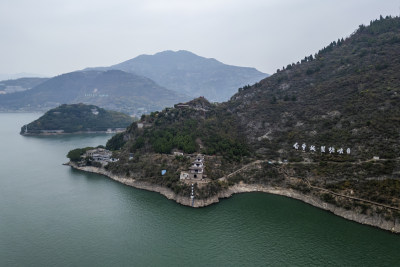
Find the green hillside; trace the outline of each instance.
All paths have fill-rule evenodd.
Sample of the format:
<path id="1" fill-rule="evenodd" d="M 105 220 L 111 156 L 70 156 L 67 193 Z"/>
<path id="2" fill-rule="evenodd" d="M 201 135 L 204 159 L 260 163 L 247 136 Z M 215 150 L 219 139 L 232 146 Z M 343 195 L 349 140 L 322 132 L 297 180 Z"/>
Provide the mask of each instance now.
<path id="1" fill-rule="evenodd" d="M 77 104 L 73 104 L 69 105 L 65 104 L 48 111 L 38 119 L 21 128 L 21 134 L 26 135 L 33 135 L 51 133 L 65 133 L 88 132 L 104 132 L 109 129 L 114 130 L 120 128 L 124 129 L 132 123 L 133 119 L 129 116 L 120 112 L 108 111 L 93 105 Z"/>

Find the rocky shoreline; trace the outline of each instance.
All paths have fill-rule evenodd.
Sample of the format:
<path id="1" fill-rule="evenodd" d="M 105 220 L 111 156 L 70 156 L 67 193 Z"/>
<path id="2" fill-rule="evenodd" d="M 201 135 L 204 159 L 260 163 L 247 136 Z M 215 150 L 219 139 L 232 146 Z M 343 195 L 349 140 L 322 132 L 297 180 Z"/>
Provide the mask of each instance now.
<path id="1" fill-rule="evenodd" d="M 53 132 L 33 133 L 20 133 L 20 135 L 25 136 L 45 136 L 62 135 L 69 135 L 88 134 L 111 134 L 124 132 L 126 130 L 117 130 L 119 131 L 114 130 L 112 131 L 83 131 L 67 133 L 68 132 Z"/>
<path id="2" fill-rule="evenodd" d="M 163 195 L 167 198 L 185 206 L 192 206 L 196 208 L 203 207 L 219 202 L 219 199 L 228 198 L 235 194 L 240 193 L 261 192 L 279 195 L 299 200 L 318 208 L 329 211 L 336 215 L 352 221 L 371 226 L 396 233 L 400 233 L 400 221 L 386 221 L 383 217 L 373 216 L 373 217 L 342 208 L 337 207 L 331 204 L 323 202 L 319 199 L 305 195 L 291 189 L 259 185 L 253 185 L 241 183 L 235 185 L 213 196 L 206 199 L 194 199 L 193 204 L 191 198 L 177 195 L 171 190 L 165 187 L 148 183 L 125 177 L 118 176 L 104 169 L 91 166 L 79 166 L 69 161 L 68 163 L 64 164 L 78 170 L 100 174 L 108 177 L 120 183 L 140 189 L 157 192 Z"/>

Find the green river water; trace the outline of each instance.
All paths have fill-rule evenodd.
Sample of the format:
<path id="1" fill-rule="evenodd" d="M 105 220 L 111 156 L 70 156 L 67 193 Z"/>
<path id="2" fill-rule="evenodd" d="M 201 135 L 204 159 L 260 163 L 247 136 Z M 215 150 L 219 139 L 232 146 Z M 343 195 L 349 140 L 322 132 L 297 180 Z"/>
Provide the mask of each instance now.
<path id="1" fill-rule="evenodd" d="M 195 209 L 179 205 L 156 193 L 136 189 L 117 183 L 103 176 L 81 172 L 62 165 L 68 159 L 64 156 L 72 148 L 104 144 L 111 135 L 74 135 L 39 137 L 25 137 L 18 135 L 21 126 L 39 117 L 39 114 L 0 114 L 0 266 L 400 266 L 400 235 L 351 222 L 293 199 L 261 193 L 252 193 L 236 195 L 219 203 L 205 208 Z"/>

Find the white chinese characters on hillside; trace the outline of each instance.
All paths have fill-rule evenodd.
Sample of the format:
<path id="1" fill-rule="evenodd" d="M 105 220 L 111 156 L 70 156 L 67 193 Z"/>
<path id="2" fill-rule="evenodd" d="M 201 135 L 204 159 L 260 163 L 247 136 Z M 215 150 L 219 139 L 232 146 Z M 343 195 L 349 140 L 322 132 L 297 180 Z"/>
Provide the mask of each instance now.
<path id="1" fill-rule="evenodd" d="M 329 154 L 333 154 L 335 153 L 340 154 L 344 154 L 344 148 L 338 148 L 336 149 L 335 147 L 331 146 L 326 149 L 326 146 L 320 146 L 320 151 L 321 153 L 325 153 L 328 151 Z M 299 150 L 300 147 L 304 153 L 307 149 L 307 145 L 304 143 L 300 146 L 298 142 L 296 142 L 293 146 L 293 147 L 295 150 Z M 312 152 L 316 152 L 317 150 L 315 145 L 310 145 L 308 149 L 308 151 Z M 346 154 L 351 154 L 351 149 L 349 148 L 346 149 Z"/>

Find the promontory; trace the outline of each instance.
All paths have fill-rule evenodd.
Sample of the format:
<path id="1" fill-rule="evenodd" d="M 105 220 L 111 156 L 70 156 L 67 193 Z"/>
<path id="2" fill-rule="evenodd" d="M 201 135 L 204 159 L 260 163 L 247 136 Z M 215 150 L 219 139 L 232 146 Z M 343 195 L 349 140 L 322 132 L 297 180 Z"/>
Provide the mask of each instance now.
<path id="1" fill-rule="evenodd" d="M 70 165 L 83 170 L 101 173 L 129 185 L 159 192 L 180 203 L 192 206 L 205 206 L 238 192 L 260 191 L 279 194 L 298 199 L 310 204 L 330 211 L 345 218 L 400 233 L 400 57 L 400 18 L 382 17 L 366 26 L 362 25 L 350 36 L 333 41 L 313 55 L 309 55 L 278 70 L 275 74 L 252 85 L 244 86 L 227 102 L 216 104 L 200 98 L 142 117 L 140 121 L 132 123 L 125 132 L 117 134 L 108 141 L 106 148 L 75 150 Z"/>

